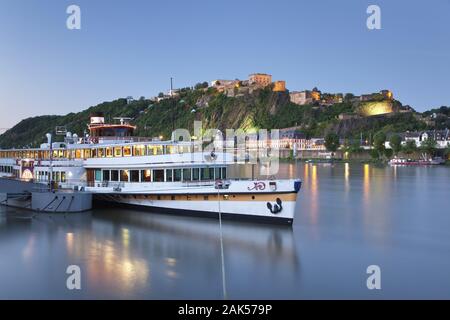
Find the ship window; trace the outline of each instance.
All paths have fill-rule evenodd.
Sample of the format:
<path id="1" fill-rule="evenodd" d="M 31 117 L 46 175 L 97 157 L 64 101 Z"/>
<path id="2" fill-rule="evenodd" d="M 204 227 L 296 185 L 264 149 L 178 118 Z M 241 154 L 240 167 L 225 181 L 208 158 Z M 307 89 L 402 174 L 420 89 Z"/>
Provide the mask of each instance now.
<path id="1" fill-rule="evenodd" d="M 106 150 L 106 157 L 113 157 L 113 148 L 111 147 L 107 147 Z"/>
<path id="2" fill-rule="evenodd" d="M 143 145 L 133 146 L 134 154 L 136 156 L 145 156 L 145 146 Z"/>
<path id="3" fill-rule="evenodd" d="M 109 181 L 110 179 L 110 171 L 108 170 L 104 170 L 103 173 L 103 181 Z"/>
<path id="4" fill-rule="evenodd" d="M 208 168 L 201 168 L 201 180 L 210 180 L 214 179 L 214 168 L 210 168 L 206 167 Z"/>
<path id="5" fill-rule="evenodd" d="M 191 146 L 179 146 L 179 153 L 187 153 L 191 152 Z"/>
<path id="6" fill-rule="evenodd" d="M 153 170 L 153 181 L 156 182 L 164 182 L 164 170 Z"/>
<path id="7" fill-rule="evenodd" d="M 141 173 L 141 178 L 142 176 L 141 181 L 144 182 L 151 182 L 151 170 L 147 170 L 149 169 L 146 170 L 142 170 Z"/>
<path id="8" fill-rule="evenodd" d="M 111 181 L 119 181 L 119 175 L 118 170 L 111 170 Z"/>
<path id="9" fill-rule="evenodd" d="M 217 167 L 214 169 L 215 179 L 221 179 L 221 174 L 220 174 L 221 172 L 221 168 L 219 167 Z"/>
<path id="10" fill-rule="evenodd" d="M 221 178 L 222 179 L 226 179 L 226 171 L 227 171 L 226 167 L 224 167 L 220 170 L 222 171 Z"/>
<path id="11" fill-rule="evenodd" d="M 114 147 L 114 156 L 117 157 L 122 157 L 122 148 L 120 147 Z"/>
<path id="12" fill-rule="evenodd" d="M 92 158 L 97 158 L 97 149 L 93 149 L 91 150 L 92 156 Z"/>
<path id="13" fill-rule="evenodd" d="M 139 170 L 131 170 L 130 173 L 130 181 L 133 182 L 139 182 Z"/>
<path id="14" fill-rule="evenodd" d="M 199 173 L 200 169 L 198 168 L 193 168 L 192 171 L 192 178 L 194 181 L 198 181 L 199 179 Z"/>
<path id="15" fill-rule="evenodd" d="M 167 153 L 169 154 L 173 154 L 177 151 L 175 151 L 175 146 L 167 146 Z"/>
<path id="16" fill-rule="evenodd" d="M 123 155 L 126 156 L 131 156 L 131 147 L 129 146 L 124 146 L 123 149 Z"/>
<path id="17" fill-rule="evenodd" d="M 183 170 L 183 180 L 186 181 L 190 181 L 192 180 L 191 175 L 191 170 L 190 168 L 186 168 L 184 169 Z"/>
<path id="18" fill-rule="evenodd" d="M 102 179 L 102 171 L 100 170 L 95 170 L 95 181 L 101 181 Z"/>
<path id="19" fill-rule="evenodd" d="M 99 148 L 97 152 L 98 152 L 98 157 L 100 158 L 105 157 L 105 149 L 103 148 Z"/>
<path id="20" fill-rule="evenodd" d="M 173 170 L 171 169 L 166 169 L 166 181 L 168 182 L 172 182 L 173 180 Z"/>
<path id="21" fill-rule="evenodd" d="M 64 183 L 66 182 L 66 172 L 61 172 L 61 182 Z"/>
<path id="22" fill-rule="evenodd" d="M 124 182 L 128 182 L 129 180 L 129 170 L 120 170 L 120 181 Z"/>
<path id="23" fill-rule="evenodd" d="M 91 150 L 89 149 L 85 149 L 84 152 L 84 156 L 86 159 L 91 157 Z"/>
<path id="24" fill-rule="evenodd" d="M 75 158 L 79 159 L 83 156 L 81 156 L 81 151 L 83 150 L 77 149 L 75 152 Z"/>
<path id="25" fill-rule="evenodd" d="M 174 169 L 174 181 L 181 181 L 182 177 L 182 170 L 180 169 Z"/>
<path id="26" fill-rule="evenodd" d="M 149 145 L 148 148 L 148 155 L 159 155 L 163 154 L 163 146 L 159 145 L 157 146 L 151 145 Z"/>

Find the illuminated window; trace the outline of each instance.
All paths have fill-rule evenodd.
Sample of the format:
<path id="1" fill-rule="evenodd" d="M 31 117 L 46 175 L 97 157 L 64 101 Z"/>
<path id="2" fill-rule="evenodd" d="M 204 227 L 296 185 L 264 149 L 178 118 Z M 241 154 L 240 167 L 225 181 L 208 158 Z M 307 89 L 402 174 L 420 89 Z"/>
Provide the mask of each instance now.
<path id="1" fill-rule="evenodd" d="M 114 156 L 117 157 L 122 157 L 122 147 L 114 147 Z"/>
<path id="2" fill-rule="evenodd" d="M 99 148 L 97 152 L 98 152 L 98 157 L 100 158 L 105 157 L 105 149 L 103 148 Z"/>
<path id="3" fill-rule="evenodd" d="M 151 182 L 151 170 L 147 170 L 149 169 L 146 170 L 142 170 L 141 173 L 141 181 L 144 182 Z"/>
<path id="4" fill-rule="evenodd" d="M 78 149 L 75 151 L 75 158 L 78 159 L 82 158 L 82 150 Z"/>
<path id="5" fill-rule="evenodd" d="M 131 151 L 131 147 L 129 146 L 124 146 L 123 149 L 123 155 L 126 156 L 130 156 L 132 155 Z"/>
<path id="6" fill-rule="evenodd" d="M 120 170 L 120 181 L 124 182 L 128 182 L 129 180 L 129 170 Z"/>
<path id="7" fill-rule="evenodd" d="M 145 156 L 145 151 L 146 149 L 144 145 L 133 146 L 134 151 L 134 155 L 137 156 Z"/>
<path id="8" fill-rule="evenodd" d="M 148 145 L 148 155 L 159 155 L 163 154 L 163 146 L 159 145 L 158 146 L 152 145 Z"/>
<path id="9" fill-rule="evenodd" d="M 84 152 L 84 157 L 85 159 L 90 158 L 91 158 L 92 154 L 91 156 L 91 149 L 85 149 Z"/>
<path id="10" fill-rule="evenodd" d="M 174 146 L 167 146 L 167 152 L 168 154 L 172 154 L 176 153 L 176 147 Z"/>
<path id="11" fill-rule="evenodd" d="M 113 148 L 111 147 L 107 147 L 106 150 L 106 157 L 113 157 Z"/>

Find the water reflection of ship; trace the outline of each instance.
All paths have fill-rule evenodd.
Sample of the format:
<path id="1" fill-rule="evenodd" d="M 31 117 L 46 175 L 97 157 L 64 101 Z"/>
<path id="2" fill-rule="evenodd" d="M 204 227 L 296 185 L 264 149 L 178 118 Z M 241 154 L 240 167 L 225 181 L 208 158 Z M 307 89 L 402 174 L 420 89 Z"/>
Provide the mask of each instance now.
<path id="1" fill-rule="evenodd" d="M 130 239 L 137 248 L 144 247 L 151 248 L 151 246 L 142 245 L 146 242 L 155 240 L 159 243 L 163 244 L 163 248 L 157 246 L 158 249 L 181 252 L 186 246 L 197 245 L 214 248 L 219 245 L 219 237 L 218 222 L 209 219 L 187 218 L 174 217 L 165 215 L 147 215 L 130 211 L 109 211 L 104 214 L 100 211 L 95 211 L 93 227 L 96 234 L 106 237 L 115 237 L 120 230 L 129 229 Z M 297 256 L 292 228 L 287 228 L 282 226 L 264 225 L 253 225 L 237 222 L 228 222 L 223 224 L 223 238 L 227 252 L 236 250 L 259 259 L 270 259 L 270 263 L 288 264 L 294 269 L 298 269 L 299 264 Z M 199 255 L 205 255 L 201 250 L 191 250 L 188 254 Z M 213 254 L 219 254 L 218 250 Z"/>
<path id="2" fill-rule="evenodd" d="M 219 224 L 216 220 L 154 214 L 149 215 L 134 211 L 107 209 L 95 211 L 91 214 L 55 215 L 41 214 L 33 218 L 27 211 L 19 210 L 13 214 L 0 215 L 6 222 L 0 225 L 0 243 L 16 243 L 27 257 L 28 264 L 36 263 L 43 254 L 51 259 L 36 266 L 46 271 L 46 264 L 80 265 L 87 284 L 85 297 L 120 298 L 160 298 L 164 299 L 185 298 L 222 298 L 221 282 Z M 228 221 L 223 223 L 223 235 L 226 271 L 227 275 L 226 282 L 232 297 L 242 293 L 245 297 L 254 294 L 247 281 L 255 281 L 260 285 L 264 284 L 271 288 L 269 296 L 280 296 L 295 289 L 300 278 L 299 266 L 292 227 L 252 224 Z"/>

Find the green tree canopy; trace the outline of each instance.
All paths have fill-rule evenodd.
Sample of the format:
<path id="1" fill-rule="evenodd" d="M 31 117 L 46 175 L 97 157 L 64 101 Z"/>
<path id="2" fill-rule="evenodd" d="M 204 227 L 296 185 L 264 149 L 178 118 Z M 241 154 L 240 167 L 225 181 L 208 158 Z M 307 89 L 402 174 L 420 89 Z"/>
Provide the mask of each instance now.
<path id="1" fill-rule="evenodd" d="M 386 135 L 384 132 L 379 132 L 374 135 L 373 144 L 374 148 L 377 152 L 379 157 L 383 155 L 385 153 L 385 149 Z"/>
<path id="2" fill-rule="evenodd" d="M 417 150 L 417 146 L 415 140 L 407 140 L 405 144 L 403 148 L 402 147 L 403 151 L 407 154 L 411 154 L 413 153 Z"/>
<path id="3" fill-rule="evenodd" d="M 339 141 L 339 137 L 337 134 L 333 133 L 328 133 L 325 137 L 325 146 L 327 150 L 331 152 L 335 152 L 339 147 L 340 145 Z"/>
<path id="4" fill-rule="evenodd" d="M 433 138 L 429 138 L 421 142 L 421 144 L 420 149 L 426 153 L 427 155 L 432 156 L 435 154 L 436 150 L 437 143 Z"/>
<path id="5" fill-rule="evenodd" d="M 390 147 L 391 147 L 394 153 L 395 154 L 399 154 L 397 153 L 401 151 L 401 137 L 398 135 L 392 135 L 389 140 Z"/>

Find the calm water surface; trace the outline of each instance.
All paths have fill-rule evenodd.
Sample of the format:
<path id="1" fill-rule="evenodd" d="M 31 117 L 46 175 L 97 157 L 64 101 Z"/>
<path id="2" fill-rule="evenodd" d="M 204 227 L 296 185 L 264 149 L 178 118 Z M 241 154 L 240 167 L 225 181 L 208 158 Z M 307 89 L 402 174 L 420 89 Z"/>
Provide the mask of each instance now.
<path id="1" fill-rule="evenodd" d="M 358 164 L 282 164 L 279 177 L 301 177 L 304 181 L 293 228 L 224 221 L 223 232 L 227 298 L 234 299 L 387 298 L 450 298 L 450 168 L 443 167 L 403 168 L 380 167 Z M 153 299 L 219 299 L 223 298 L 219 230 L 218 220 L 167 216 L 120 209 L 104 209 L 76 215 L 39 215 L 32 218 L 32 213 L 0 206 L 0 298 L 70 299 L 74 298 Z M 80 266 L 82 271 L 82 291 L 70 291 L 66 289 L 66 267 L 74 264 Z M 369 291 L 366 286 L 366 268 L 372 264 L 380 265 L 382 274 L 382 291 Z"/>

